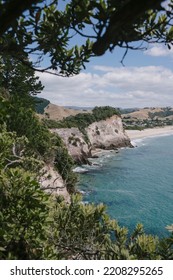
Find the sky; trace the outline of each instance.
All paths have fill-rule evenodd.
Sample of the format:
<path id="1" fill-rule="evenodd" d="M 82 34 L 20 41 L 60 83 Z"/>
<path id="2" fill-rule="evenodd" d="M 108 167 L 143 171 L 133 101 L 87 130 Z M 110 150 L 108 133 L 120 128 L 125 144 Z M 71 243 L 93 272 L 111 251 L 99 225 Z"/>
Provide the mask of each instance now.
<path id="1" fill-rule="evenodd" d="M 124 67 L 120 62 L 125 51 L 118 48 L 113 51 L 113 53 L 108 52 L 104 55 L 100 57 L 94 58 L 86 65 L 86 69 L 76 76 L 68 78 L 60 77 L 44 73 L 37 74 L 45 87 L 43 91 L 39 96 L 48 99 L 51 103 L 63 106 L 71 106 L 86 107 L 103 106 L 107 105 L 111 106 L 124 108 L 137 107 L 141 108 L 146 107 L 158 107 L 173 106 L 173 49 L 169 50 L 165 45 L 150 45 L 147 50 L 139 51 L 129 51 L 124 61 Z"/>

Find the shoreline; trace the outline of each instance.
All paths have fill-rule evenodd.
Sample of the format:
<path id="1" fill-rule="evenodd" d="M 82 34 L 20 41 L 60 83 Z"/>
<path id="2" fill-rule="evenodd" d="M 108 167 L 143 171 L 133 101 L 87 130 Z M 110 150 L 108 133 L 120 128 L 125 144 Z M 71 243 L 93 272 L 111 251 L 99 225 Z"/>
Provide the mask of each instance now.
<path id="1" fill-rule="evenodd" d="M 149 128 L 142 130 L 125 130 L 125 132 L 128 136 L 129 137 L 131 142 L 137 140 L 153 137 L 158 137 L 162 136 L 173 135 L 173 125 L 171 126 L 159 127 Z M 111 152 L 118 153 L 118 148 L 114 150 L 107 150 L 99 148 L 94 148 L 96 149 L 92 150 L 92 154 L 91 159 L 98 158 L 104 154 L 110 153 Z"/>
<path id="2" fill-rule="evenodd" d="M 159 127 L 149 128 L 139 131 L 141 130 L 125 130 L 126 134 L 129 136 L 130 140 L 134 140 L 146 138 L 150 137 L 154 137 L 168 135 L 172 135 L 173 133 L 173 126 L 166 126 L 164 127 Z"/>

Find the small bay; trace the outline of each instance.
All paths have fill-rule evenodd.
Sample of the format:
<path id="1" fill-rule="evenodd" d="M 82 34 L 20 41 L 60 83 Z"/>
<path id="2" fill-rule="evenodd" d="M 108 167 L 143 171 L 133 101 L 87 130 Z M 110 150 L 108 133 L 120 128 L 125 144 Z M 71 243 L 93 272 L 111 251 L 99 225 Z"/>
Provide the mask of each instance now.
<path id="1" fill-rule="evenodd" d="M 173 223 L 173 135 L 163 136 L 136 140 L 135 144 L 137 147 L 130 149 L 120 149 L 119 153 L 111 152 L 104 153 L 97 159 L 92 159 L 96 165 L 88 168 L 89 172 L 84 174 L 80 174 L 80 179 L 79 188 L 86 193 L 83 198 L 85 202 L 104 203 L 107 207 L 107 211 L 113 219 L 117 220 L 121 226 L 128 227 L 130 232 L 134 229 L 137 223 L 143 223 L 146 233 L 156 234 L 161 237 L 166 236 L 168 232 L 165 227 Z"/>

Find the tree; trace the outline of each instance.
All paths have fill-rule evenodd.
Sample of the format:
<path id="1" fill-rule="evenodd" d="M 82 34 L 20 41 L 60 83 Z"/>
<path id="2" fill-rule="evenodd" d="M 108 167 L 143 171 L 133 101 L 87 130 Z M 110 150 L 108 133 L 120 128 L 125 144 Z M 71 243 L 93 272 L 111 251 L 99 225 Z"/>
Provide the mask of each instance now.
<path id="1" fill-rule="evenodd" d="M 40 92 L 43 88 L 43 87 L 38 77 L 35 76 L 34 70 L 21 63 L 21 62 L 14 58 L 9 56 L 4 55 L 0 57 L 0 121 L 0 125 L 5 124 L 8 131 L 15 131 L 18 137 L 26 136 L 28 140 L 28 146 L 41 155 L 46 155 L 50 147 L 50 133 L 46 127 L 39 121 L 34 112 L 36 100 L 33 96 Z"/>
<path id="2" fill-rule="evenodd" d="M 128 234 L 127 228 L 121 227 L 119 226 L 117 221 L 110 218 L 106 212 L 106 209 L 104 205 L 85 204 L 81 203 L 81 199 L 80 196 L 73 195 L 71 198 L 71 203 L 69 204 L 59 200 L 54 206 L 51 216 L 54 224 L 50 229 L 49 236 L 57 251 L 59 258 L 72 259 L 99 260 L 97 259 L 110 260 L 122 260 L 136 259 L 140 260 L 147 259 L 145 260 L 162 259 L 172 259 L 173 255 L 173 235 L 162 240 L 155 236 L 145 234 L 142 224 L 138 224 L 132 233 Z"/>
<path id="3" fill-rule="evenodd" d="M 125 49 L 125 54 L 130 49 L 138 49 L 145 48 L 147 43 L 165 43 L 170 48 L 173 42 L 173 31 L 171 22 L 173 17 L 173 0 L 169 1 L 169 9 L 166 9 L 161 6 L 162 0 L 147 0 L 143 1 L 133 0 L 70 0 L 63 9 L 59 0 L 45 1 L 35 1 L 10 0 L 6 1 L 0 1 L 0 7 L 2 11 L 0 18 L 1 23 L 0 32 L 1 39 L 0 44 L 0 54 L 8 54 L 22 62 L 22 63 L 40 71 L 48 71 L 53 70 L 56 75 L 68 76 L 78 74 L 82 67 L 88 62 L 90 57 L 104 54 L 107 49 L 111 51 L 117 46 Z M 23 58 L 25 53 L 36 57 L 35 61 L 32 66 Z M 74 42 L 79 34 L 82 39 L 81 46 L 77 46 Z M 42 59 L 46 57 L 49 61 L 45 67 L 41 65 Z"/>
<path id="4" fill-rule="evenodd" d="M 14 58 L 8 55 L 3 54 L 0 58 L 0 88 L 2 88 L 8 92 L 10 96 L 11 100 L 12 99 L 14 98 L 16 103 L 17 103 L 17 99 L 20 99 L 21 105 L 22 103 L 24 108 L 32 107 L 34 110 L 36 99 L 32 97 L 34 96 L 42 91 L 44 87 L 39 80 L 39 77 L 35 76 L 35 74 L 34 70 L 21 63 L 21 62 Z M 31 65 L 27 57 L 26 59 L 27 63 Z"/>
<path id="5" fill-rule="evenodd" d="M 34 157 L 27 148 L 27 137 L 17 137 L 16 133 L 8 132 L 4 129 L 0 133 L 0 259 L 93 259 L 173 259 L 173 235 L 161 240 L 157 237 L 145 234 L 142 226 L 138 225 L 129 237 L 127 229 L 118 225 L 117 221 L 110 219 L 107 213 L 104 205 L 83 204 L 79 195 L 72 195 L 70 204 L 66 203 L 61 197 L 46 194 L 44 191 L 40 190 L 37 171 L 39 162 Z M 167 228 L 172 232 L 172 226 Z"/>
<path id="6" fill-rule="evenodd" d="M 77 74 L 92 55 L 100 55 L 108 49 L 112 50 L 116 46 L 135 49 L 128 43 L 142 40 L 148 42 L 165 42 L 170 47 L 172 43 L 172 30 L 170 26 L 173 11 L 166 11 L 160 7 L 161 0 L 145 1 L 140 2 L 136 0 L 92 0 L 94 1 L 72 0 L 63 9 L 58 6 L 59 1 L 23 0 L 0 1 L 1 14 L 0 39 L 1 72 L 0 77 L 0 259 L 55 259 L 59 258 L 92 259 L 173 259 L 173 235 L 161 241 L 156 237 L 144 233 L 142 226 L 138 225 L 129 238 L 127 229 L 120 227 L 116 221 L 110 219 L 106 213 L 104 205 L 84 205 L 78 196 L 71 196 L 71 203 L 67 204 L 59 197 L 46 195 L 40 188 L 39 178 L 41 165 L 44 161 L 52 160 L 52 164 L 57 168 L 66 181 L 68 187 L 71 191 L 76 178 L 70 173 L 73 163 L 61 141 L 58 137 L 53 137 L 45 126 L 41 124 L 31 108 L 26 106 L 26 98 L 40 90 L 41 86 L 33 75 L 33 70 L 46 71 L 53 69 L 60 76 Z M 71 45 L 70 41 L 76 34 L 85 38 L 80 47 Z M 42 59 L 49 56 L 51 63 L 43 68 L 39 68 Z M 28 59 L 29 55 L 35 55 L 36 60 L 33 65 Z M 106 107 L 101 114 L 105 115 L 110 112 Z M 100 118 L 96 107 L 94 116 Z M 172 0 L 169 5 L 172 9 Z"/>
<path id="7" fill-rule="evenodd" d="M 49 226 L 48 217 L 50 204 L 49 202 L 49 196 L 44 192 L 40 190 L 40 186 L 38 182 L 38 171 L 42 165 L 40 161 L 35 158 L 33 154 L 28 151 L 27 146 L 28 141 L 26 137 L 17 137 L 16 133 L 12 132 L 7 132 L 6 129 L 2 128 L 2 133 L 0 130 L 0 259 L 38 259 L 46 257 L 44 253 L 52 251 L 46 247 L 46 240 L 48 239 L 46 230 Z"/>

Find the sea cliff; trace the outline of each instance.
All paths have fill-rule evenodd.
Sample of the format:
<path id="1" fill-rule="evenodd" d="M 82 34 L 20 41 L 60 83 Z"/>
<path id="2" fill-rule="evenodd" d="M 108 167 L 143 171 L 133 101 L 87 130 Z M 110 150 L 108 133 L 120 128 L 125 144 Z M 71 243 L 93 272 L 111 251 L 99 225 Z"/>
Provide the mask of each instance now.
<path id="1" fill-rule="evenodd" d="M 67 128 L 63 128 L 51 129 L 51 131 L 57 133 L 61 137 L 69 152 L 69 153 L 75 161 L 76 163 L 80 164 L 85 163 L 89 163 L 87 158 L 92 157 L 95 150 L 99 148 L 104 150 L 117 149 L 123 147 L 132 147 L 130 140 L 123 127 L 122 120 L 120 116 L 114 115 L 112 117 L 101 120 L 97 122 L 94 122 L 81 131 L 77 127 Z"/>
<path id="2" fill-rule="evenodd" d="M 41 175 L 39 180 L 42 191 L 43 190 L 48 193 L 50 193 L 56 195 L 62 195 L 66 201 L 67 202 L 71 201 L 70 200 L 70 195 L 68 191 L 67 190 L 66 184 L 59 172 L 57 171 L 53 165 L 49 164 L 46 164 L 41 171 L 42 175 Z"/>

